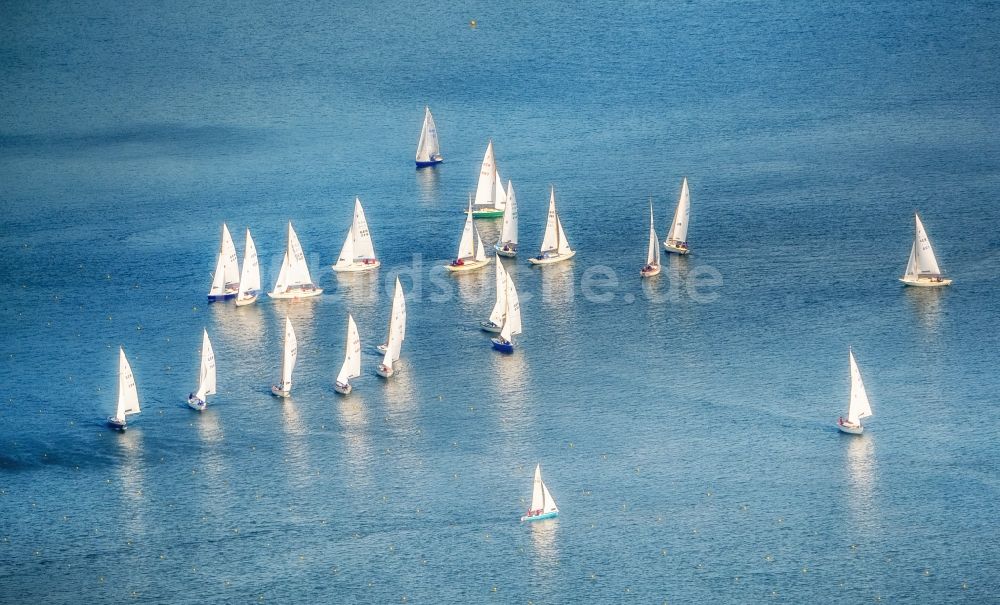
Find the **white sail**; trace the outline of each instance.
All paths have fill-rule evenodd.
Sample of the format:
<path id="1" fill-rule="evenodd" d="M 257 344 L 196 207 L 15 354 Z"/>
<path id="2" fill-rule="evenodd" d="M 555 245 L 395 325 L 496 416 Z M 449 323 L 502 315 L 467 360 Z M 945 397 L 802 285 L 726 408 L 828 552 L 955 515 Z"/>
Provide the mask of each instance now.
<path id="1" fill-rule="evenodd" d="M 470 202 L 466 219 L 456 258 L 459 259 L 466 259 L 474 256 L 476 251 L 475 249 L 474 232 L 475 229 L 473 221 L 471 200 Z"/>
<path id="2" fill-rule="evenodd" d="M 274 292 L 281 294 L 295 287 L 313 285 L 302 247 L 290 221 L 288 225 L 287 245 L 285 254 Z"/>
<path id="3" fill-rule="evenodd" d="M 280 387 L 284 392 L 289 392 L 292 387 L 292 374 L 297 358 L 297 339 L 290 320 L 286 316 L 283 350 Z"/>
<path id="4" fill-rule="evenodd" d="M 345 359 L 336 381 L 342 384 L 347 384 L 349 379 L 360 376 L 361 370 L 361 350 L 360 339 L 356 324 L 351 314 L 349 314 Z"/>
<path id="5" fill-rule="evenodd" d="M 227 225 L 223 222 L 222 237 L 212 284 L 209 292 L 209 296 L 220 296 L 225 294 L 228 286 L 237 284 L 240 277 L 240 272 L 235 247 Z"/>
<path id="6" fill-rule="evenodd" d="M 243 266 L 240 279 L 240 283 L 238 291 L 237 300 L 244 300 L 257 295 L 261 289 L 259 263 L 255 246 L 248 227 L 246 232 L 245 253 Z"/>
<path id="7" fill-rule="evenodd" d="M 440 154 L 440 149 L 438 136 L 435 123 L 429 107 L 425 107 L 425 114 L 415 158 L 417 162 L 427 162 L 437 158 Z"/>
<path id="8" fill-rule="evenodd" d="M 474 204 L 478 207 L 490 207 L 498 209 L 504 209 L 505 197 L 495 160 L 492 140 L 490 140 L 482 163 Z"/>
<path id="9" fill-rule="evenodd" d="M 506 195 L 499 172 L 499 170 L 495 171 L 494 188 L 494 200 L 493 207 L 499 210 L 504 210 L 507 202 Z"/>
<path id="10" fill-rule="evenodd" d="M 561 221 L 557 215 L 556 219 L 558 246 L 557 247 L 557 254 L 562 255 L 568 254 L 572 251 L 570 247 L 561 223 Z"/>
<path id="11" fill-rule="evenodd" d="M 558 513 L 558 508 L 546 485 L 545 485 L 543 481 L 542 485 L 543 499 L 542 514 L 554 513 Z"/>
<path id="12" fill-rule="evenodd" d="M 497 326 L 502 326 L 506 315 L 506 310 L 507 274 L 502 264 L 498 259 L 496 263 L 496 301 L 489 318 L 490 322 Z"/>
<path id="13" fill-rule="evenodd" d="M 554 187 L 550 189 L 550 202 L 548 210 L 546 227 L 541 248 L 542 253 L 554 251 L 558 248 L 559 244 L 558 229 L 557 225 L 558 221 L 555 205 L 554 191 Z"/>
<path id="14" fill-rule="evenodd" d="M 650 200 L 650 222 L 649 241 L 646 264 L 652 266 L 660 266 L 660 252 L 657 234 L 655 230 L 652 202 Z"/>
<path id="15" fill-rule="evenodd" d="M 915 240 L 911 246 L 911 251 L 903 279 L 916 279 L 918 275 L 918 266 L 916 256 L 916 250 L 917 244 Z"/>
<path id="16" fill-rule="evenodd" d="M 216 362 L 213 348 L 206 330 L 203 330 L 203 341 L 201 351 L 201 359 L 199 375 L 199 385 L 195 396 L 202 401 L 206 401 L 206 395 L 216 394 Z"/>
<path id="17" fill-rule="evenodd" d="M 389 329 L 385 354 L 383 361 L 384 366 L 391 368 L 394 362 L 399 359 L 401 348 L 405 335 L 406 313 L 405 299 L 398 276 L 396 282 L 396 286 L 390 318 Z"/>
<path id="18" fill-rule="evenodd" d="M 553 498 L 542 480 L 541 476 L 540 465 L 536 465 L 533 484 L 532 497 L 529 513 L 535 513 L 531 516 L 536 516 L 540 514 L 554 513 L 558 513 L 558 508 Z"/>
<path id="19" fill-rule="evenodd" d="M 532 498 L 529 512 L 538 511 L 542 509 L 544 505 L 544 500 L 543 483 L 541 477 L 540 464 L 536 466 L 534 475 L 532 493 Z"/>
<path id="20" fill-rule="evenodd" d="M 140 413 L 140 406 L 136 387 L 132 370 L 122 347 L 120 347 L 119 365 L 118 398 L 115 417 L 114 418 L 119 421 L 124 421 L 126 416 L 132 414 Z"/>
<path id="21" fill-rule="evenodd" d="M 504 209 L 503 221 L 499 243 L 501 247 L 505 244 L 512 244 L 516 246 L 518 239 L 518 215 L 516 199 L 512 185 L 512 181 L 508 180 L 506 196 L 506 205 Z"/>
<path id="22" fill-rule="evenodd" d="M 850 351 L 849 356 L 851 379 L 851 390 L 847 421 L 853 424 L 858 424 L 860 419 L 871 416 L 872 412 L 869 401 L 861 375 L 852 351 Z"/>
<path id="23" fill-rule="evenodd" d="M 941 272 L 934 252 L 919 215 L 915 215 L 916 230 L 915 237 L 916 263 L 919 275 L 928 276 L 939 276 Z"/>
<path id="24" fill-rule="evenodd" d="M 474 260 L 478 262 L 486 259 L 486 255 L 484 245 L 481 237 L 478 231 L 478 226 L 473 225 L 474 236 L 476 243 Z"/>
<path id="25" fill-rule="evenodd" d="M 501 333 L 501 337 L 508 342 L 512 342 L 512 337 L 521 333 L 522 329 L 521 320 L 521 314 L 519 304 L 519 299 L 511 276 L 507 273 L 505 286 L 506 292 L 506 299 L 505 303 L 506 310 L 505 317 Z"/>
<path id="26" fill-rule="evenodd" d="M 335 267 L 346 267 L 356 262 L 366 259 L 375 259 L 376 257 L 365 214 L 359 198 L 356 197 L 352 226 L 348 233 Z"/>
<path id="27" fill-rule="evenodd" d="M 687 238 L 688 227 L 690 208 L 690 200 L 688 184 L 686 177 L 684 177 L 678 202 L 674 215 L 672 224 L 667 237 L 666 243 L 669 245 L 686 242 Z"/>

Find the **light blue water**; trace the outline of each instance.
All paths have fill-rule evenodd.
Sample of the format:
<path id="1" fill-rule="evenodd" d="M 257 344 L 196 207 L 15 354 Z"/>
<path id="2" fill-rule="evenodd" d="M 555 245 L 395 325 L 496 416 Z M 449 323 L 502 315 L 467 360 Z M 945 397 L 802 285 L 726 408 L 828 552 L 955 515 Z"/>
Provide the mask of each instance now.
<path id="1" fill-rule="evenodd" d="M 0 417 L 0 602 L 761 602 L 990 602 L 1000 591 L 998 347 L 1000 16 L 992 3 L 839 3 L 823 9 L 784 3 L 470 4 L 458 10 L 434 4 L 224 3 L 129 7 L 114 2 L 15 3 L 0 6 L 0 323 L 3 333 Z M 513 357 L 495 355 L 477 324 L 492 306 L 493 270 L 451 277 L 439 267 L 457 248 L 464 204 L 491 136 L 503 177 L 515 181 L 526 253 L 540 243 L 550 183 L 576 259 L 542 269 L 506 260 L 522 297 L 525 330 Z M 223 219 L 241 247 L 244 227 L 253 229 L 267 288 L 277 276 L 286 220 L 293 220 L 325 296 L 299 303 L 264 300 L 247 309 L 205 302 Z M 650 195 L 662 237 L 683 175 L 692 184 L 691 257 L 667 257 L 661 278 L 641 284 Z M 363 200 L 383 267 L 375 276 L 336 277 L 330 269 L 345 235 L 355 194 Z M 939 291 L 904 289 L 897 281 L 910 250 L 914 210 L 920 210 L 953 287 Z M 408 291 L 409 325 L 398 374 L 386 384 L 373 373 L 391 302 L 384 290 L 401 271 Z M 847 408 L 847 346 L 855 349 L 876 412 L 862 438 L 840 436 L 832 424 Z M 118 344 L 130 355 L 144 409 L 124 435 L 101 425 L 114 406 Z M 215 341 L 220 392 L 200 416 L 183 404 L 194 383 L 203 325 Z M 330 385 L 342 360 L 347 311 L 355 315 L 367 353 L 352 397 L 338 398 Z M 299 336 L 294 397 L 281 403 L 267 391 L 278 372 L 281 325 L 287 313 Z M 411 167 L 424 103 L 434 110 L 447 163 L 418 173 Z M 520 525 L 537 461 L 563 513 L 557 521 Z M 480 222 L 486 241 L 496 239 L 498 223 Z"/>

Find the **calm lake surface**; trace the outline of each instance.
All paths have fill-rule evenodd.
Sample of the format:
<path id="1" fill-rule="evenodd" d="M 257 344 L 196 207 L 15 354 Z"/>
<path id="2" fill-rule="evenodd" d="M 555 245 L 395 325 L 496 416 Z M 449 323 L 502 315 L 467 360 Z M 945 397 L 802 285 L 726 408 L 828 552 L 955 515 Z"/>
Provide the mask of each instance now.
<path id="1" fill-rule="evenodd" d="M 0 603 L 246 602 L 313 603 L 746 603 L 992 603 L 1000 592 L 1000 374 L 1000 167 L 1000 8 L 994 3 L 608 2 L 530 5 L 336 2 L 191 2 L 183 5 L 83 1 L 68 3 L 6 2 L 0 9 L 0 327 Z M 465 204 L 491 137 L 502 176 L 513 180 L 520 208 L 521 257 L 504 261 L 521 295 L 524 329 L 513 356 L 498 355 L 477 326 L 493 306 L 494 268 L 453 277 L 441 267 L 458 248 Z M 206 304 L 223 220 L 242 254 L 244 229 L 254 232 L 266 290 L 277 278 L 287 221 L 293 221 L 323 296 L 313 300 Z M 650 197 L 662 240 L 686 175 L 692 199 L 689 258 L 666 257 L 660 277 L 642 282 Z M 382 266 L 375 274 L 347 276 L 332 273 L 357 195 L 362 199 Z M 900 286 L 913 235 L 913 211 L 919 211 L 952 287 L 934 291 Z M 374 375 L 397 274 L 407 291 L 408 330 L 396 376 L 387 382 Z M 861 437 L 840 435 L 834 425 L 849 399 L 848 347 L 853 347 L 875 411 Z M 121 435 L 102 426 L 115 405 L 118 345 L 129 355 L 144 410 Z M 525 261 L 541 242 L 551 184 L 575 259 L 539 269 Z M 184 405 L 195 383 L 203 326 L 215 344 L 219 389 L 203 414 Z M 363 373 L 346 399 L 331 389 L 343 356 L 348 311 L 357 319 L 364 349 Z M 445 164 L 414 171 L 413 157 L 425 104 L 435 113 Z M 299 335 L 293 397 L 273 399 L 285 316 Z M 557 520 L 522 525 L 536 462 L 562 512 Z M 496 241 L 500 221 L 477 221 L 486 242 Z"/>

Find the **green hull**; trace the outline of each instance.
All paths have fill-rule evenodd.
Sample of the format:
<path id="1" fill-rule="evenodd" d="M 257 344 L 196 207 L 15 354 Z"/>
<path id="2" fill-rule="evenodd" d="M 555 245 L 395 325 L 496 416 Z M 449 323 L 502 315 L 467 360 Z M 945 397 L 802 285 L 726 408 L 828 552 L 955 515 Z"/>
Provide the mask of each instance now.
<path id="1" fill-rule="evenodd" d="M 480 218 L 501 218 L 503 215 L 503 210 L 491 209 L 485 209 L 481 210 L 473 210 L 473 218 L 479 219 Z"/>

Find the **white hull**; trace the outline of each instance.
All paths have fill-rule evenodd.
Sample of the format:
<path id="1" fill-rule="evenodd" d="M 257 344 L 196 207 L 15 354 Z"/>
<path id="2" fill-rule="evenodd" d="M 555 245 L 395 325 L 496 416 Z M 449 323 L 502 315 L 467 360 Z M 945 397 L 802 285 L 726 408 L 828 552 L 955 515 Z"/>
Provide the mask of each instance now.
<path id="1" fill-rule="evenodd" d="M 353 263 L 349 265 L 333 265 L 332 267 L 335 272 L 364 272 L 374 270 L 380 267 L 381 263 L 377 259 L 373 262 L 369 263 Z"/>
<path id="2" fill-rule="evenodd" d="M 551 264 L 570 259 L 575 255 L 576 251 L 571 251 L 565 254 L 555 254 L 542 257 L 544 258 L 533 257 L 528 259 L 528 262 L 536 265 Z"/>
<path id="3" fill-rule="evenodd" d="M 650 269 L 644 268 L 640 271 L 640 276 L 644 278 L 647 277 L 651 277 L 659 274 L 662 268 L 658 265 L 653 265 Z"/>
<path id="4" fill-rule="evenodd" d="M 388 346 L 387 343 L 383 343 L 381 344 L 380 344 L 375 347 L 376 349 L 379 353 L 384 355 L 387 350 Z"/>
<path id="5" fill-rule="evenodd" d="M 127 422 L 124 420 L 119 420 L 113 417 L 108 417 L 107 422 L 108 426 L 115 430 L 124 431 L 127 427 Z"/>
<path id="6" fill-rule="evenodd" d="M 846 424 L 842 422 L 838 422 L 837 427 L 840 431 L 844 433 L 849 434 L 859 435 L 863 433 L 863 426 L 859 424 L 855 426 L 854 425 Z"/>
<path id="7" fill-rule="evenodd" d="M 316 288 L 308 290 L 303 290 L 297 289 L 284 292 L 268 292 L 268 297 L 276 299 L 294 299 L 307 298 L 321 295 L 324 289 L 316 287 Z"/>
<path id="8" fill-rule="evenodd" d="M 445 267 L 450 271 L 455 272 L 462 272 L 474 270 L 488 265 L 492 259 L 488 258 L 481 261 L 468 261 L 461 265 L 455 265 L 449 264 Z"/>
<path id="9" fill-rule="evenodd" d="M 918 287 L 939 287 L 951 285 L 953 280 L 949 279 L 943 278 L 937 280 L 928 278 L 900 278 L 900 280 L 904 285 Z"/>
<path id="10" fill-rule="evenodd" d="M 663 245 L 665 251 L 681 255 L 686 255 L 690 253 L 690 249 L 686 247 L 680 247 L 665 243 Z"/>
<path id="11" fill-rule="evenodd" d="M 207 406 L 207 402 L 201 400 L 196 397 L 189 397 L 187 400 L 187 404 L 193 409 L 199 411 L 203 411 Z"/>
<path id="12" fill-rule="evenodd" d="M 517 252 L 516 245 L 512 245 L 508 244 L 508 249 L 504 251 L 504 247 L 499 244 L 495 244 L 494 249 L 497 255 L 510 258 L 516 257 Z"/>
<path id="13" fill-rule="evenodd" d="M 243 299 L 238 298 L 234 301 L 236 306 L 244 306 L 252 304 L 257 301 L 258 297 L 259 296 L 255 295 L 254 296 Z"/>
<path id="14" fill-rule="evenodd" d="M 341 383 L 335 382 L 334 387 L 335 391 L 340 394 L 344 395 L 348 395 L 352 392 L 353 388 L 349 383 L 342 385 Z"/>
<path id="15" fill-rule="evenodd" d="M 272 394 L 277 397 L 286 398 L 290 396 L 290 390 L 287 391 L 283 390 L 278 386 L 272 384 L 271 389 Z"/>
<path id="16" fill-rule="evenodd" d="M 380 363 L 376 368 L 376 372 L 380 377 L 388 378 L 394 375 L 394 370 L 392 367 L 388 367 Z"/>

